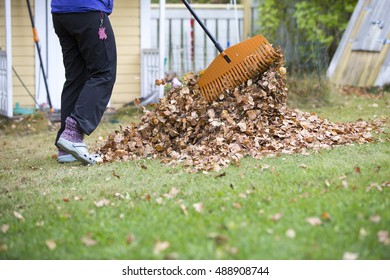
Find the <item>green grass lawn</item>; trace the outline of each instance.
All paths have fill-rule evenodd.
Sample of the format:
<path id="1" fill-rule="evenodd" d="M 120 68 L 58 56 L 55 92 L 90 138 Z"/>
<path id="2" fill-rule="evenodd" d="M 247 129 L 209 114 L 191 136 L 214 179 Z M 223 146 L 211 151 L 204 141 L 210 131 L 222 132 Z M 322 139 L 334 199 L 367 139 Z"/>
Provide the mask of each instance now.
<path id="1" fill-rule="evenodd" d="M 291 155 L 262 159 L 244 158 L 239 166 L 230 166 L 218 172 L 189 174 L 179 167 L 171 167 L 154 160 L 145 160 L 87 166 L 77 164 L 59 165 L 51 156 L 56 153 L 53 143 L 56 131 L 48 130 L 45 119 L 39 117 L 19 122 L 7 122 L 0 132 L 0 259 L 303 259 L 390 259 L 390 141 L 387 133 L 378 135 L 379 141 L 369 144 L 344 146 L 303 155 Z M 371 120 L 382 116 L 389 117 L 390 100 L 387 93 L 382 99 L 375 99 L 364 97 L 335 95 L 333 101 L 326 107 L 300 109 L 314 112 L 333 121 Z M 92 147 L 100 136 L 105 137 L 120 125 L 132 121 L 138 121 L 140 115 L 122 110 L 121 114 L 107 117 L 95 133 L 86 141 Z"/>

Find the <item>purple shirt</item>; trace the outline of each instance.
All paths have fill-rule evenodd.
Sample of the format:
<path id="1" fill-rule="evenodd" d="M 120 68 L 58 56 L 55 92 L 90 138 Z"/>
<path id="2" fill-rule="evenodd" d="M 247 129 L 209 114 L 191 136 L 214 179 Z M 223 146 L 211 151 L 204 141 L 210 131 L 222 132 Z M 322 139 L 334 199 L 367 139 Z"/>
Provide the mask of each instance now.
<path id="1" fill-rule="evenodd" d="M 113 11 L 114 0 L 51 0 L 51 13 L 77 13 L 95 11 L 101 11 L 111 15 L 112 9 Z"/>

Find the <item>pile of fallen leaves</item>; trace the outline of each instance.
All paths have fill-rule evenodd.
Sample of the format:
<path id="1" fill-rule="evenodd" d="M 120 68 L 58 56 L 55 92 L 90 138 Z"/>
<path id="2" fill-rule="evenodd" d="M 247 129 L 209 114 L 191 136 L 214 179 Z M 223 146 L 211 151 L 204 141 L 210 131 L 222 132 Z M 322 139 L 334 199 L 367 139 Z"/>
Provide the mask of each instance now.
<path id="1" fill-rule="evenodd" d="M 183 78 L 184 86 L 173 89 L 150 110 L 143 108 L 144 113 L 139 124 L 131 124 L 109 135 L 97 152 L 102 155 L 103 162 L 124 161 L 145 158 L 158 158 L 169 165 L 182 164 L 190 171 L 199 171 L 218 170 L 230 163 L 237 164 L 242 157 L 249 156 L 259 158 L 269 155 L 304 153 L 309 149 L 317 150 L 334 146 L 355 143 L 365 143 L 373 140 L 371 133 L 379 124 L 362 121 L 340 124 L 333 123 L 314 114 L 288 108 L 286 102 L 288 90 L 285 83 L 285 69 L 281 58 L 268 71 L 249 80 L 232 91 L 220 95 L 218 100 L 208 104 L 201 96 L 197 81 L 198 75 L 190 72 Z"/>

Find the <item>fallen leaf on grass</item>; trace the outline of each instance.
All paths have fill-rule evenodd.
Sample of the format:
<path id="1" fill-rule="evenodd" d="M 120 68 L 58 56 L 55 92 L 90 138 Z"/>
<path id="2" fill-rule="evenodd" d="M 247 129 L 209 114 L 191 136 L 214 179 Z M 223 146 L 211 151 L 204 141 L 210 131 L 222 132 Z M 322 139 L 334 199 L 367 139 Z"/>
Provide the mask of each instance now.
<path id="1" fill-rule="evenodd" d="M 194 203 L 193 206 L 196 212 L 201 213 L 203 212 L 204 208 L 203 204 L 201 203 Z"/>
<path id="2" fill-rule="evenodd" d="M 358 257 L 359 256 L 358 253 L 349 252 L 345 252 L 343 255 L 343 260 L 356 260 Z"/>
<path id="3" fill-rule="evenodd" d="M 148 193 L 146 194 L 145 194 L 140 198 L 147 201 L 149 201 L 151 200 L 151 195 Z"/>
<path id="4" fill-rule="evenodd" d="M 115 197 L 120 199 L 124 199 L 125 197 L 120 193 L 118 192 L 114 194 Z"/>
<path id="5" fill-rule="evenodd" d="M 54 250 L 57 246 L 56 242 L 55 241 L 50 239 L 51 240 L 47 240 L 45 241 L 46 245 L 49 249 L 50 250 Z"/>
<path id="6" fill-rule="evenodd" d="M 110 201 L 104 198 L 104 199 L 99 200 L 101 201 L 94 202 L 95 206 L 100 208 L 101 207 L 106 206 L 110 204 Z"/>
<path id="7" fill-rule="evenodd" d="M 6 233 L 9 229 L 9 225 L 7 224 L 3 224 L 1 227 L 1 231 L 4 233 Z"/>
<path id="8" fill-rule="evenodd" d="M 368 234 L 366 230 L 364 228 L 360 228 L 359 233 L 359 239 L 361 239 L 361 240 L 365 238 Z"/>
<path id="9" fill-rule="evenodd" d="M 116 173 L 113 169 L 112 174 L 113 176 L 119 179 L 122 178 L 117 174 Z"/>
<path id="10" fill-rule="evenodd" d="M 361 172 L 361 168 L 359 166 L 355 166 L 354 168 L 354 172 L 358 174 L 362 173 Z"/>
<path id="11" fill-rule="evenodd" d="M 324 220 L 331 220 L 331 217 L 329 213 L 328 212 L 324 212 L 321 214 L 321 218 Z"/>
<path id="12" fill-rule="evenodd" d="M 187 216 L 188 212 L 186 206 L 183 204 L 182 205 L 181 203 L 180 208 L 185 216 L 186 214 Z"/>
<path id="13" fill-rule="evenodd" d="M 366 188 L 366 192 L 368 192 L 372 189 L 376 189 L 381 192 L 383 191 L 382 187 L 377 183 L 370 183 L 370 185 Z"/>
<path id="14" fill-rule="evenodd" d="M 379 223 L 381 219 L 382 218 L 378 215 L 373 215 L 369 217 L 369 221 L 373 222 L 374 223 Z"/>
<path id="15" fill-rule="evenodd" d="M 170 243 L 167 241 L 159 241 L 159 240 L 155 243 L 153 251 L 154 255 L 157 255 L 163 251 L 164 251 L 168 248 L 170 247 Z"/>
<path id="16" fill-rule="evenodd" d="M 23 216 L 21 216 L 23 215 L 18 212 L 14 211 L 13 213 L 16 218 L 23 221 L 25 220 Z"/>
<path id="17" fill-rule="evenodd" d="M 1 244 L 0 247 L 0 252 L 5 252 L 9 249 L 8 248 L 7 244 Z"/>
<path id="18" fill-rule="evenodd" d="M 212 232 L 207 235 L 208 238 L 213 239 L 216 244 L 216 245 L 220 246 L 226 244 L 228 240 L 229 239 L 225 236 L 219 234 L 215 232 Z"/>
<path id="19" fill-rule="evenodd" d="M 247 193 L 241 193 L 237 196 L 240 198 L 244 198 L 243 199 L 247 198 Z"/>
<path id="20" fill-rule="evenodd" d="M 177 252 L 174 252 L 170 253 L 164 256 L 164 260 L 178 260 L 179 258 L 179 254 Z"/>
<path id="21" fill-rule="evenodd" d="M 163 195 L 164 197 L 169 198 L 173 198 L 177 196 L 180 192 L 180 190 L 174 187 L 172 187 L 168 193 Z"/>
<path id="22" fill-rule="evenodd" d="M 386 245 L 389 245 L 390 244 L 390 240 L 388 231 L 382 230 L 380 230 L 377 234 L 378 238 L 378 240 L 381 244 L 382 243 Z"/>
<path id="23" fill-rule="evenodd" d="M 36 223 L 37 228 L 38 227 L 42 227 L 44 225 L 44 221 L 39 221 L 37 222 Z"/>
<path id="24" fill-rule="evenodd" d="M 216 175 L 215 178 L 223 177 L 226 176 L 226 172 L 223 172 L 223 173 Z"/>
<path id="25" fill-rule="evenodd" d="M 80 239 L 83 244 L 88 247 L 95 246 L 97 243 L 97 241 L 93 239 L 92 239 L 90 235 L 85 235 L 87 236 L 84 236 Z"/>
<path id="26" fill-rule="evenodd" d="M 136 106 L 140 105 L 141 101 L 139 98 L 135 98 L 134 101 L 134 105 Z"/>
<path id="27" fill-rule="evenodd" d="M 238 209 L 242 208 L 241 207 L 241 204 L 239 203 L 233 203 L 233 208 Z"/>
<path id="28" fill-rule="evenodd" d="M 140 166 L 142 169 L 147 170 L 147 166 L 143 164 L 140 165 Z"/>
<path id="29" fill-rule="evenodd" d="M 279 212 L 279 213 L 274 214 L 271 218 L 271 220 L 275 222 L 279 220 L 280 220 L 283 215 L 283 214 Z"/>
<path id="30" fill-rule="evenodd" d="M 265 164 L 261 166 L 261 170 L 265 170 L 270 168 L 271 166 L 267 164 Z"/>
<path id="31" fill-rule="evenodd" d="M 306 217 L 306 221 L 311 225 L 314 226 L 321 225 L 322 223 L 321 219 L 317 217 L 308 217 L 307 219 Z"/>
<path id="32" fill-rule="evenodd" d="M 287 237 L 292 239 L 296 237 L 296 233 L 294 229 L 288 229 L 285 234 L 286 234 Z"/>
<path id="33" fill-rule="evenodd" d="M 132 233 L 131 233 L 127 236 L 126 241 L 127 244 L 132 244 L 133 243 L 135 239 L 135 235 Z"/>
<path id="34" fill-rule="evenodd" d="M 232 255 L 236 255 L 239 251 L 240 250 L 236 247 L 230 247 L 230 245 L 227 249 L 228 253 L 230 253 Z"/>
<path id="35" fill-rule="evenodd" d="M 164 202 L 162 197 L 157 197 L 159 198 L 155 198 L 157 199 L 155 200 L 157 204 L 161 205 L 161 204 L 165 203 Z"/>

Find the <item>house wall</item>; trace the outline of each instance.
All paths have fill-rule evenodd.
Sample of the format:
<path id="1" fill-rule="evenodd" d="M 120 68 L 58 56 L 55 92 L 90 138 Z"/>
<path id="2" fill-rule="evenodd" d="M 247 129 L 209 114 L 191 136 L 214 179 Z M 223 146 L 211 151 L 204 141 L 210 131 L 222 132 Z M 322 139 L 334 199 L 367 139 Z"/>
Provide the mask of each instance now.
<path id="1" fill-rule="evenodd" d="M 116 0 L 115 3 L 113 12 L 110 17 L 111 22 L 115 33 L 116 39 L 118 60 L 117 75 L 117 80 L 115 84 L 110 106 L 117 108 L 131 101 L 140 96 L 140 42 L 140 1 Z"/>
<path id="2" fill-rule="evenodd" d="M 140 1 L 116 0 L 113 12 L 110 17 L 116 38 L 118 59 L 117 78 L 110 104 L 111 107 L 117 108 L 128 102 L 133 101 L 135 98 L 140 96 Z M 12 37 L 13 59 L 13 66 L 27 88 L 34 97 L 37 91 L 35 79 L 36 71 L 36 64 L 40 63 L 35 53 L 35 44 L 33 40 L 32 29 L 26 2 L 25 0 L 12 0 L 12 5 L 11 9 L 12 17 Z M 21 107 L 34 107 L 35 104 L 33 99 L 18 79 L 14 72 L 13 75 L 13 104 L 19 103 Z M 0 0 L 0 47 L 4 50 L 6 45 L 5 36 L 5 13 L 4 1 Z M 34 12 L 34 0 L 30 0 L 32 8 Z M 41 36 L 41 30 L 38 30 L 38 34 Z"/>
<path id="3" fill-rule="evenodd" d="M 35 91 L 35 70 L 34 51 L 35 53 L 31 24 L 27 7 L 26 1 L 22 0 L 12 0 L 11 3 L 12 39 L 13 63 L 13 67 L 24 83 L 29 91 L 34 95 Z M 19 103 L 21 107 L 34 107 L 34 102 L 32 98 L 14 73 L 13 74 L 13 104 Z M 0 46 L 4 51 L 6 44 L 5 35 L 5 12 L 4 1 L 0 1 Z M 33 1 L 30 2 L 33 6 Z"/>

